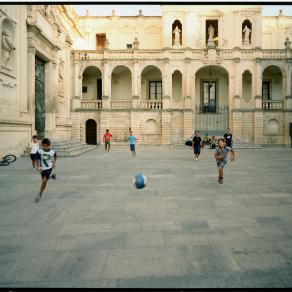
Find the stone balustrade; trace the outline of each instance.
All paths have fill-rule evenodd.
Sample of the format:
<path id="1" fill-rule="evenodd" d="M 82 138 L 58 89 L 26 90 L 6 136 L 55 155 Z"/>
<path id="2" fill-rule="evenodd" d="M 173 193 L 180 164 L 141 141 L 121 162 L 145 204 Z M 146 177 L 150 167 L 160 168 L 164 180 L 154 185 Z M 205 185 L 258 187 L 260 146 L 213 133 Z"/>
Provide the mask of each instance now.
<path id="1" fill-rule="evenodd" d="M 132 107 L 132 100 L 130 99 L 125 99 L 121 100 L 112 100 L 110 101 L 111 109 L 131 109 Z"/>
<path id="2" fill-rule="evenodd" d="M 148 100 L 139 100 L 138 103 L 138 108 L 142 109 L 146 109 L 155 110 L 155 109 L 160 110 L 163 108 L 162 101 Z M 130 99 L 124 100 L 110 100 L 110 108 L 113 109 L 132 109 L 132 100 Z M 80 103 L 81 109 L 91 109 L 89 110 L 96 109 L 100 109 L 104 108 L 103 105 L 102 101 L 90 100 L 81 100 Z"/>
<path id="3" fill-rule="evenodd" d="M 166 58 L 170 58 L 174 60 L 184 60 L 185 58 L 189 58 L 195 60 L 200 60 L 204 58 L 204 54 L 206 53 L 206 49 L 170 49 L 166 50 L 162 49 L 161 50 L 157 49 L 153 50 L 149 49 L 139 50 L 135 50 L 129 49 L 127 50 L 73 50 L 71 53 L 71 60 L 79 61 L 108 59 L 109 60 L 128 59 L 147 60 L 162 60 Z M 236 58 L 247 59 L 254 59 L 258 58 L 265 59 L 283 59 L 287 58 L 287 53 L 285 49 L 257 49 L 259 50 L 251 49 L 239 49 L 235 50 L 231 49 L 217 49 L 218 54 L 224 59 L 232 59 Z"/>
<path id="4" fill-rule="evenodd" d="M 146 100 L 140 100 L 140 108 L 143 109 L 156 109 L 161 110 L 162 108 L 162 101 Z"/>
<path id="5" fill-rule="evenodd" d="M 262 108 L 266 110 L 275 110 L 273 109 L 282 110 L 284 107 L 284 101 L 280 100 L 269 100 L 265 101 L 262 101 Z"/>
<path id="6" fill-rule="evenodd" d="M 93 101 L 85 100 L 81 100 L 81 108 L 84 109 L 102 109 L 102 101 Z"/>

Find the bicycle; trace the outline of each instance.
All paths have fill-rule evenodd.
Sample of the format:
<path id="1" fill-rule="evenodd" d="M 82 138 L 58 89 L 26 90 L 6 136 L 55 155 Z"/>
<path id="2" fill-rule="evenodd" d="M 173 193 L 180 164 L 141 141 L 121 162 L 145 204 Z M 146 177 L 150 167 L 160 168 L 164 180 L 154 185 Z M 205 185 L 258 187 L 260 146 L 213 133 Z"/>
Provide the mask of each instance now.
<path id="1" fill-rule="evenodd" d="M 11 163 L 15 162 L 17 158 L 16 157 L 16 156 L 12 154 L 7 154 L 9 155 L 5 155 L 4 158 L 3 156 L 1 161 L 0 159 L 0 166 L 7 166 Z"/>

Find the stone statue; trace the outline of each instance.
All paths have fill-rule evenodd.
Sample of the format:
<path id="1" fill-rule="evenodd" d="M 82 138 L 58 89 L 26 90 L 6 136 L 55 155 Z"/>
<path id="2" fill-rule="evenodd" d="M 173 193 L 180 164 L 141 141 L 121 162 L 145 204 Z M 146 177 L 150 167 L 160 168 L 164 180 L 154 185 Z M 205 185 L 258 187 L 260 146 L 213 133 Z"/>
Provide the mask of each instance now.
<path id="1" fill-rule="evenodd" d="M 11 67 L 11 57 L 12 51 L 14 51 L 16 49 L 13 43 L 13 41 L 8 31 L 7 30 L 3 30 L 2 33 L 2 59 L 2 64 L 7 67 Z"/>
<path id="2" fill-rule="evenodd" d="M 180 45 L 180 36 L 181 30 L 177 27 L 179 26 L 176 26 L 173 32 L 174 34 L 174 45 Z"/>
<path id="3" fill-rule="evenodd" d="M 248 28 L 246 24 L 244 30 L 243 28 L 244 38 L 244 42 L 242 43 L 246 44 L 250 44 L 250 39 L 251 29 Z"/>
<path id="4" fill-rule="evenodd" d="M 291 48 L 291 42 L 288 37 L 286 37 L 286 41 L 284 42 L 285 48 L 286 50 L 290 50 Z"/>
<path id="5" fill-rule="evenodd" d="M 208 39 L 207 46 L 210 47 L 215 47 L 214 38 L 214 28 L 212 24 L 210 24 L 208 28 Z"/>
<path id="6" fill-rule="evenodd" d="M 7 30 L 3 30 L 2 33 L 2 48 L 7 51 L 11 52 L 11 51 L 15 50 L 15 47 L 11 38 L 8 31 Z"/>
<path id="7" fill-rule="evenodd" d="M 214 37 L 214 28 L 212 24 L 210 24 L 208 28 L 208 41 L 213 41 Z"/>
<path id="8" fill-rule="evenodd" d="M 135 37 L 133 44 L 134 49 L 139 49 L 139 42 L 137 38 Z"/>

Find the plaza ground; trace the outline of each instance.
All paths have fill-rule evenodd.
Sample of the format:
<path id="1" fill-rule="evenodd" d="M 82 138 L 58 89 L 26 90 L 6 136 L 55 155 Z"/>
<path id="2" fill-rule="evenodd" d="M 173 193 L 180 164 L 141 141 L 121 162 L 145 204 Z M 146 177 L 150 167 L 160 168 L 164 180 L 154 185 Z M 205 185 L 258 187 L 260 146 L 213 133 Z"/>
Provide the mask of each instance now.
<path id="1" fill-rule="evenodd" d="M 219 186 L 213 150 L 203 149 L 200 161 L 195 161 L 190 146 L 138 146 L 136 157 L 131 157 L 128 147 L 112 147 L 111 153 L 105 153 L 103 147 L 74 158 L 60 158 L 57 162 L 57 180 L 49 182 L 40 203 L 33 202 L 40 185 L 40 175 L 32 170 L 29 158 L 19 158 L 15 163 L 0 169 L 0 287 L 207 287 L 292 287 L 292 148 L 239 149 L 234 163 L 229 161 L 225 168 L 224 184 Z M 148 178 L 148 185 L 142 190 L 135 189 L 132 184 L 132 176 L 143 172 Z"/>

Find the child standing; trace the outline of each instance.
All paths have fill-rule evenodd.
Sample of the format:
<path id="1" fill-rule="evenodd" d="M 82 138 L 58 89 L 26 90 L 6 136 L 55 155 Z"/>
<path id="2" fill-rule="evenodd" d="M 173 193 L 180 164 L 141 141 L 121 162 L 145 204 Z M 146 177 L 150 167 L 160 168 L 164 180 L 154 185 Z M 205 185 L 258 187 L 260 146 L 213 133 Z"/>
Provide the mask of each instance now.
<path id="1" fill-rule="evenodd" d="M 202 140 L 200 136 L 199 135 L 199 131 L 195 131 L 195 135 L 192 141 L 192 147 L 194 148 L 195 160 L 199 160 L 200 150 L 202 146 Z"/>
<path id="2" fill-rule="evenodd" d="M 231 161 L 233 161 L 235 157 L 235 154 L 233 149 L 227 146 L 226 147 L 225 140 L 222 138 L 218 140 L 218 146 L 215 152 L 215 157 L 217 164 L 219 173 L 218 182 L 221 184 L 223 184 L 223 169 L 225 165 L 227 162 L 227 156 L 230 151 L 231 159 Z"/>
<path id="3" fill-rule="evenodd" d="M 110 143 L 112 135 L 109 131 L 109 129 L 107 129 L 106 132 L 103 137 L 103 142 L 105 142 L 105 150 L 109 152 L 110 150 Z"/>
<path id="4" fill-rule="evenodd" d="M 39 149 L 39 140 L 37 135 L 34 135 L 32 138 L 32 142 L 30 144 L 30 155 L 32 163 L 32 165 L 33 169 L 37 170 L 36 162 L 38 158 L 37 157 L 37 153 Z"/>
<path id="5" fill-rule="evenodd" d="M 134 135 L 133 137 L 133 131 L 130 131 L 130 136 L 128 138 L 130 146 L 130 149 L 134 157 L 135 154 L 136 156 L 135 147 L 135 143 L 137 139 L 136 139 Z"/>
<path id="6" fill-rule="evenodd" d="M 56 175 L 54 174 L 51 175 L 53 169 L 55 168 L 57 156 L 55 151 L 51 149 L 50 148 L 50 140 L 46 138 L 42 140 L 42 149 L 39 149 L 37 153 L 38 159 L 37 165 L 38 163 L 38 166 L 40 162 L 40 165 L 39 170 L 42 178 L 42 182 L 40 188 L 40 190 L 35 199 L 35 203 L 39 201 L 45 188 L 46 188 L 47 181 L 51 178 L 56 179 Z"/>

